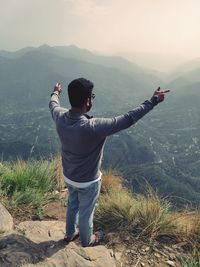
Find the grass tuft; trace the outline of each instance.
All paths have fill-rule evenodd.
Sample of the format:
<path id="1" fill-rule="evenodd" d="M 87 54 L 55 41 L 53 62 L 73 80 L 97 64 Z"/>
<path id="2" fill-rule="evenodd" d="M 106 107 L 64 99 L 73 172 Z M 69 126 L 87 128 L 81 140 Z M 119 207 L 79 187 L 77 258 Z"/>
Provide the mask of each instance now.
<path id="1" fill-rule="evenodd" d="M 173 213 L 171 213 L 171 204 L 165 200 L 160 199 L 156 193 L 152 191 L 146 196 L 147 197 L 140 195 L 136 196 L 137 201 L 137 205 L 136 209 L 135 216 L 137 219 L 138 224 L 137 225 L 136 232 L 139 232 L 139 235 L 145 236 L 149 236 L 151 238 L 149 239 L 154 239 L 160 236 L 167 235 L 175 235 L 177 229 L 176 224 L 176 219 Z"/>
<path id="2" fill-rule="evenodd" d="M 135 206 L 135 201 L 129 193 L 123 189 L 119 190 L 121 191 L 110 190 L 109 193 L 102 195 L 99 200 L 95 215 L 95 221 L 96 221 L 98 225 L 105 227 L 108 231 L 120 231 L 125 228 L 129 227 L 134 220 L 134 216 L 135 212 L 134 210 Z"/>
<path id="3" fill-rule="evenodd" d="M 196 254 L 196 255 L 192 257 L 187 259 L 183 264 L 182 266 L 185 267 L 199 267 L 200 265 L 200 253 Z"/>
<path id="4" fill-rule="evenodd" d="M 170 203 L 165 199 L 160 198 L 152 189 L 148 189 L 146 196 L 142 195 L 134 195 L 122 186 L 122 179 L 119 177 L 117 181 L 114 180 L 115 176 L 113 176 L 112 172 L 107 172 L 103 181 L 104 185 L 103 192 L 100 197 L 98 205 L 94 217 L 97 225 L 103 227 L 108 231 L 120 232 L 127 231 L 131 234 L 138 237 L 144 237 L 149 239 L 149 241 L 157 239 L 161 240 L 161 238 L 166 237 L 180 240 L 184 238 L 190 242 L 194 241 L 194 246 L 199 242 L 200 234 L 200 216 L 198 211 L 194 211 L 193 214 L 186 212 L 178 212 L 172 211 Z M 106 184 L 106 179 L 110 180 Z"/>
<path id="5" fill-rule="evenodd" d="M 114 170 L 110 169 L 109 170 L 103 171 L 102 176 L 102 180 L 101 193 L 109 193 L 109 191 L 116 190 L 121 190 L 122 188 L 122 177 L 119 176 Z"/>
<path id="6" fill-rule="evenodd" d="M 53 170 L 54 174 L 54 177 L 56 182 L 57 190 L 60 191 L 65 188 L 65 185 L 63 175 L 62 161 L 60 156 L 56 156 L 54 159 L 54 172 Z"/>
<path id="7" fill-rule="evenodd" d="M 53 171 L 54 165 L 52 162 L 44 161 L 26 161 L 19 160 L 14 163 L 5 163 L 0 165 L 0 188 L 1 196 L 6 204 L 14 208 L 19 207 L 23 205 L 31 206 L 33 210 L 39 210 L 46 202 L 50 198 L 50 194 L 55 188 L 56 184 Z"/>

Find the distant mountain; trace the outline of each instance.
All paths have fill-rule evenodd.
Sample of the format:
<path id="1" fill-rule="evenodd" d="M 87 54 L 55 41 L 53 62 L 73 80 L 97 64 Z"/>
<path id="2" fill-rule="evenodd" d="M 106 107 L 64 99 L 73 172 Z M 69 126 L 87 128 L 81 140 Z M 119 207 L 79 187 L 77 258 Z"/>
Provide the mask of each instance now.
<path id="1" fill-rule="evenodd" d="M 67 58 L 71 58 L 96 64 L 102 65 L 108 67 L 113 67 L 124 71 L 141 73 L 145 72 L 145 70 L 137 65 L 119 56 L 108 56 L 98 55 L 93 53 L 88 50 L 84 49 L 82 49 L 74 45 L 66 46 L 57 46 L 51 47 L 47 45 L 43 45 L 37 48 L 31 47 L 24 48 L 15 52 L 0 51 L 0 56 L 6 57 L 9 58 L 14 58 L 22 56 L 31 51 L 38 51 L 42 53 L 48 53 L 54 55 L 52 54 L 62 57 Z"/>
<path id="2" fill-rule="evenodd" d="M 192 83 L 199 82 L 200 80 L 200 58 L 193 60 L 179 66 L 178 68 L 174 69 L 174 71 L 168 75 L 168 81 L 170 81 L 172 82 L 177 79 L 184 79 L 186 82 L 191 84 Z"/>
<path id="3" fill-rule="evenodd" d="M 32 49 L 36 49 L 33 47 L 28 47 L 21 49 L 17 51 L 10 52 L 10 51 L 1 50 L 0 53 L 0 57 L 13 58 L 21 57 L 22 56 L 28 52 L 34 50 Z"/>
<path id="4" fill-rule="evenodd" d="M 107 56 L 97 55 L 85 49 L 81 49 L 74 45 L 68 46 L 63 46 L 65 47 L 59 46 L 51 47 L 47 45 L 44 45 L 37 48 L 30 48 L 32 47 L 22 49 L 16 52 L 10 52 L 0 51 L 0 56 L 2 56 L 10 58 L 14 58 L 25 55 L 28 52 L 32 51 L 39 52 L 43 54 L 49 54 L 69 59 L 77 59 L 78 61 L 82 61 L 106 67 L 120 70 L 120 72 L 124 72 L 127 76 L 128 73 L 134 79 L 140 80 L 144 82 L 144 75 L 145 77 L 145 83 L 149 85 L 150 88 L 161 83 L 161 80 L 156 75 L 152 74 L 151 70 L 146 69 L 139 66 L 121 57 L 117 56 Z"/>
<path id="5" fill-rule="evenodd" d="M 47 93 L 52 87 L 54 83 L 58 80 L 67 85 L 74 78 L 83 76 L 94 81 L 97 93 L 101 97 L 97 98 L 97 102 L 109 107 L 113 101 L 113 99 L 126 102 L 132 98 L 134 102 L 134 97 L 146 94 L 147 91 L 152 91 L 161 82 L 157 78 L 144 73 L 141 78 L 141 74 L 138 74 L 140 68 L 138 66 L 136 74 L 131 64 L 122 59 L 110 58 L 107 59 L 107 66 L 106 63 L 106 59 L 96 56 L 91 56 L 89 52 L 78 51 L 80 55 L 90 55 L 96 63 L 80 60 L 77 52 L 75 57 L 73 59 L 73 52 L 70 57 L 70 51 L 79 49 L 72 47 L 51 48 L 47 46 L 43 46 L 36 49 L 29 48 L 16 52 L 16 56 L 13 52 L 11 58 L 0 57 L 0 76 L 1 86 L 0 91 L 3 97 L 7 98 L 7 103 L 15 106 L 19 103 L 23 102 L 23 106 L 33 107 L 37 103 L 42 105 L 47 97 Z M 130 67 L 130 72 L 125 71 L 123 67 L 119 68 L 119 67 L 114 68 L 114 62 L 118 60 L 118 66 L 120 61 Z M 63 49 L 64 51 L 63 56 L 61 56 Z M 99 63 L 101 60 L 103 63 Z M 107 94 L 105 99 L 105 93 Z M 20 98 L 18 97 L 20 93 Z"/>
<path id="6" fill-rule="evenodd" d="M 173 71 L 183 64 L 187 62 L 187 58 L 171 54 L 167 54 L 149 53 L 145 53 L 139 52 L 135 53 L 129 52 L 125 52 L 127 53 L 118 53 L 117 55 L 121 56 L 134 63 L 145 68 L 149 68 L 152 72 L 157 73 L 158 76 L 159 74 L 159 77 L 165 77 L 165 74 Z"/>
<path id="7" fill-rule="evenodd" d="M 185 73 L 195 71 L 196 69 L 200 69 L 200 58 L 196 58 L 196 59 L 188 61 L 183 64 L 179 65 L 179 67 L 175 69 L 174 70 L 175 73 Z"/>

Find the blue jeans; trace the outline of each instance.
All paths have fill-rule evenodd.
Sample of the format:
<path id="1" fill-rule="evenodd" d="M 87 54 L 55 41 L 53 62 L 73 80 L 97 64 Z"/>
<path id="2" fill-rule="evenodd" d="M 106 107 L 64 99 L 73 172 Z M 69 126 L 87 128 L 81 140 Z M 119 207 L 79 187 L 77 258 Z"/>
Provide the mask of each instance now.
<path id="1" fill-rule="evenodd" d="M 70 238 L 74 236 L 76 229 L 77 224 L 79 228 L 79 233 L 82 246 L 88 246 L 92 240 L 91 239 L 93 232 L 93 217 L 96 203 L 100 192 L 101 184 L 101 180 L 96 182 L 85 188 L 77 188 L 73 186 L 67 184 L 68 190 L 68 202 L 66 216 L 66 236 Z"/>

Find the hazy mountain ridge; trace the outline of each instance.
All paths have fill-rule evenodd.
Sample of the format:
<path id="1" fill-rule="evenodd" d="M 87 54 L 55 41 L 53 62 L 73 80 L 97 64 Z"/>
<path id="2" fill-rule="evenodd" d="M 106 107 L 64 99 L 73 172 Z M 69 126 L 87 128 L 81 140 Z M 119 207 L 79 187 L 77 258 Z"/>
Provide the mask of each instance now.
<path id="1" fill-rule="evenodd" d="M 172 72 L 176 72 L 177 69 L 186 64 L 187 64 L 188 60 L 185 57 L 172 54 L 150 53 L 146 52 L 139 52 L 135 53 L 131 52 L 126 52 L 122 53 L 122 52 L 117 54 L 139 65 L 140 66 L 145 67 L 150 69 L 159 75 L 159 77 L 162 76 L 164 77 L 167 73 Z"/>
<path id="2" fill-rule="evenodd" d="M 114 116 L 131 109 L 152 94 L 153 90 L 165 83 L 160 81 L 156 76 L 149 75 L 149 73 L 125 60 L 118 58 L 97 56 L 86 50 L 81 50 L 76 47 L 55 47 L 44 46 L 37 48 L 28 48 L 16 53 L 9 54 L 7 58 L 0 51 L 0 90 L 2 98 L 7 100 L 1 104 L 0 114 L 1 128 L 0 148 L 3 160 L 19 156 L 26 158 L 43 156 L 47 157 L 59 150 L 59 144 L 48 108 L 49 96 L 56 81 L 60 81 L 63 85 L 63 95 L 60 102 L 65 106 L 69 106 L 66 95 L 67 83 L 77 77 L 83 76 L 94 81 L 96 96 L 92 113 L 98 116 Z M 186 77 L 194 74 L 190 72 L 186 76 L 177 77 L 166 85 L 172 91 L 163 103 L 139 122 L 137 126 L 115 135 L 108 140 L 105 152 L 104 166 L 113 166 L 121 170 L 129 180 L 135 190 L 141 190 L 145 180 L 158 187 L 161 193 L 165 194 L 176 195 L 187 198 L 197 203 L 200 199 L 199 189 L 200 185 L 199 171 L 200 149 L 200 126 L 199 96 L 200 98 L 199 82 L 193 82 Z M 193 71 L 198 77 L 199 69 Z M 117 62 L 122 62 L 124 64 L 116 66 Z"/>
<path id="3" fill-rule="evenodd" d="M 44 45 L 37 48 L 25 48 L 20 50 L 15 53 L 11 52 L 6 53 L 5 51 L 0 51 L 0 55 L 6 56 L 6 54 L 8 58 L 16 58 L 24 55 L 30 52 L 40 52 L 44 54 L 49 54 L 61 57 L 69 60 L 70 59 L 91 63 L 97 65 L 101 65 L 108 68 L 112 68 L 117 69 L 126 74 L 137 74 L 137 79 L 139 78 L 143 80 L 143 74 L 148 80 L 151 84 L 153 80 L 158 83 L 161 81 L 157 76 L 152 74 L 152 71 L 141 67 L 119 56 L 108 56 L 98 55 L 94 54 L 88 50 L 79 48 L 77 46 L 73 45 L 65 47 L 59 46 L 51 47 L 47 45 Z"/>

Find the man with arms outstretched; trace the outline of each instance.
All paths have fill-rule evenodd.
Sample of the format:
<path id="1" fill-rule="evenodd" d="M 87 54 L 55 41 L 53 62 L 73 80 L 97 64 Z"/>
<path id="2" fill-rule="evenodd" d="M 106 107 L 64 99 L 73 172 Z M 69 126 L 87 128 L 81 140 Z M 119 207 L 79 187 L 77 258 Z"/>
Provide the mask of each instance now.
<path id="1" fill-rule="evenodd" d="M 139 106 L 125 114 L 112 118 L 96 118 L 90 117 L 87 113 L 92 107 L 94 97 L 93 88 L 94 86 L 92 82 L 84 78 L 79 78 L 72 81 L 68 86 L 68 93 L 71 109 L 68 110 L 60 107 L 59 98 L 61 91 L 61 85 L 57 83 L 54 88 L 49 105 L 52 116 L 55 122 L 58 135 L 61 143 L 63 172 L 65 182 L 68 188 L 68 201 L 66 219 L 66 233 L 65 240 L 68 242 L 73 241 L 77 234 L 76 225 L 78 225 L 80 238 L 82 246 L 89 246 L 98 244 L 101 240 L 102 236 L 102 230 L 93 234 L 93 216 L 96 202 L 100 192 L 102 174 L 100 170 L 106 137 L 129 127 L 134 124 L 158 104 L 164 100 L 165 94 L 170 91 L 157 89 L 150 100 L 147 100 Z"/>

